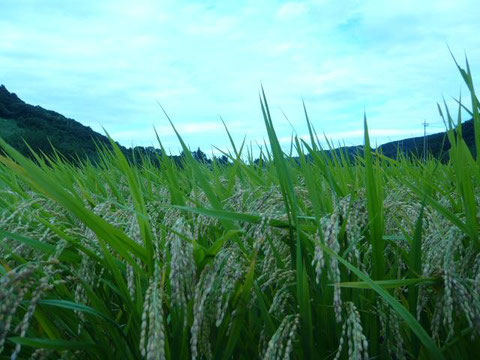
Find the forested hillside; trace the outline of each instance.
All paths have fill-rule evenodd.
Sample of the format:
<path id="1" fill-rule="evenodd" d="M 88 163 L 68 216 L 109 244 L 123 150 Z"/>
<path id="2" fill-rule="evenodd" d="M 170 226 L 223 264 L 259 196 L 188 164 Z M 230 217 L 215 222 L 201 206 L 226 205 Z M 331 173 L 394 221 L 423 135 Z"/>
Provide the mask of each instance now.
<path id="1" fill-rule="evenodd" d="M 0 85 L 0 136 L 24 155 L 31 154 L 26 143 L 37 152 L 42 152 L 48 155 L 52 153 L 52 146 L 67 158 L 71 160 L 89 158 L 95 161 L 98 157 L 97 143 L 109 147 L 110 143 L 107 137 L 98 133 L 76 121 L 65 117 L 58 113 L 25 103 L 14 93 L 9 92 L 4 85 Z M 398 153 L 423 159 L 424 137 L 417 137 L 387 143 L 378 147 L 382 153 L 389 157 L 396 158 Z M 437 158 L 447 159 L 450 145 L 444 132 L 430 135 L 425 138 L 427 154 Z M 462 128 L 463 137 L 467 145 L 475 154 L 473 120 L 463 122 Z M 150 158 L 153 162 L 157 162 L 157 155 L 161 154 L 160 150 L 149 147 L 136 147 L 132 149 L 139 155 Z M 335 149 L 336 154 L 343 151 L 351 157 L 362 154 L 363 145 Z M 211 162 L 199 148 L 198 150 L 191 152 L 195 159 L 202 162 Z M 120 146 L 127 158 L 132 159 L 132 151 Z M 177 162 L 181 162 L 183 155 L 171 157 Z M 227 163 L 228 159 L 224 156 L 218 160 L 222 163 Z"/>
<path id="2" fill-rule="evenodd" d="M 33 106 L 23 102 L 15 93 L 11 93 L 1 84 L 0 89 L 0 136 L 23 154 L 29 153 L 26 143 L 35 151 L 47 154 L 52 154 L 52 145 L 67 158 L 72 159 L 89 157 L 95 159 L 97 155 L 97 149 L 95 143 L 109 145 L 108 138 L 100 134 L 72 119 L 67 118 L 60 114 L 53 111 L 46 110 L 39 106 Z"/>

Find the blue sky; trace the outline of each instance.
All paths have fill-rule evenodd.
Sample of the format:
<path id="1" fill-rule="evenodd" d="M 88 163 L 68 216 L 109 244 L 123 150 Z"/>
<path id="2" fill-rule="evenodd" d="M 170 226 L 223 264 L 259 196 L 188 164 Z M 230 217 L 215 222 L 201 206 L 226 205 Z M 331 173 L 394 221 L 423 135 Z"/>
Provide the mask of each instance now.
<path id="1" fill-rule="evenodd" d="M 318 132 L 323 132 L 335 142 L 342 141 L 348 145 L 362 144 L 362 112 L 366 111 L 373 141 L 378 143 L 423 134 L 422 121 L 430 122 L 429 133 L 443 130 L 435 105 L 444 96 L 451 105 L 461 89 L 466 98 L 467 93 L 447 48 L 447 42 L 462 64 L 466 51 L 475 77 L 480 72 L 479 1 L 450 1 L 324 1 L 163 1 L 159 0 L 109 1 L 0 0 L 0 82 L 27 102 L 57 111 L 101 132 L 103 127 L 123 145 L 157 145 L 152 127 L 157 128 L 164 145 L 173 152 L 178 152 L 179 145 L 157 102 L 163 105 L 190 146 L 211 153 L 213 144 L 222 149 L 228 148 L 228 141 L 220 119 L 221 115 L 238 142 L 246 135 L 248 143 L 262 143 L 266 136 L 258 99 L 260 84 L 265 88 L 278 134 L 285 147 L 289 144 L 293 126 L 300 137 L 307 134 L 301 100 L 305 100 L 310 117 Z"/>

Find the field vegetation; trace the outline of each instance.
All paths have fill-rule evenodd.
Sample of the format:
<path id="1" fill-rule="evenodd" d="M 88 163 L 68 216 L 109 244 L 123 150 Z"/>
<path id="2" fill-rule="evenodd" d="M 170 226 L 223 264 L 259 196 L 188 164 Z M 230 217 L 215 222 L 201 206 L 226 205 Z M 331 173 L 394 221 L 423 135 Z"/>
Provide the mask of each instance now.
<path id="1" fill-rule="evenodd" d="M 465 69 L 457 66 L 470 91 L 468 107 L 458 98 L 458 108 L 450 111 L 445 103 L 438 108 L 448 130 L 450 146 L 448 163 L 434 159 L 389 158 L 371 149 L 365 117 L 365 151 L 352 161 L 347 154 L 326 155 L 305 110 L 311 141 L 293 137 L 290 151 L 284 152 L 277 138 L 264 92 L 260 94 L 261 109 L 267 130 L 269 147 L 262 149 L 259 162 L 254 161 L 252 149 L 231 141 L 230 164 L 197 162 L 177 132 L 185 157 L 181 167 L 162 150 L 155 165 L 148 157 L 129 161 L 115 143 L 103 149 L 100 162 L 72 165 L 59 154 L 28 159 L 0 139 L 4 152 L 0 159 L 0 359 L 232 359 L 476 359 L 480 353 L 480 158 L 465 145 L 460 127 L 462 109 L 469 111 L 474 121 L 476 149 L 480 144 L 479 104 L 468 64 Z"/>

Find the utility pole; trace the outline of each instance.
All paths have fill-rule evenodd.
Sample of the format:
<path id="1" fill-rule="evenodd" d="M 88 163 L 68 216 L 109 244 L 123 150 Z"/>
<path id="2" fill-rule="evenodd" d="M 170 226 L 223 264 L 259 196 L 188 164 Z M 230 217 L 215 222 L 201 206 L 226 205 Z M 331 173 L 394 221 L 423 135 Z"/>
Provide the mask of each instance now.
<path id="1" fill-rule="evenodd" d="M 423 150 L 423 157 L 424 163 L 426 160 L 426 152 L 427 146 L 426 131 L 426 127 L 429 126 L 429 122 L 428 124 L 426 121 L 425 119 L 423 123 L 422 124 L 424 129 L 424 133 Z"/>

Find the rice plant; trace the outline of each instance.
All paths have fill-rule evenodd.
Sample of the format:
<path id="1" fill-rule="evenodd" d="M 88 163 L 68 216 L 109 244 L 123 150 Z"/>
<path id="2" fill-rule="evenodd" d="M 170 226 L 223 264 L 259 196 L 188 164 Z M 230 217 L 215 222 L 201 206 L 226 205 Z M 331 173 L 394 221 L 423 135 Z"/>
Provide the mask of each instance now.
<path id="1" fill-rule="evenodd" d="M 186 157 L 181 167 L 162 152 L 157 167 L 144 158 L 132 165 L 112 141 L 112 150 L 104 149 L 99 164 L 72 165 L 58 157 L 53 159 L 35 155 L 34 161 L 26 158 L 0 139 L 4 153 L 0 157 L 0 358 L 9 359 L 259 359 L 360 359 L 381 358 L 404 359 L 476 359 L 480 353 L 480 157 L 466 146 L 460 128 L 462 107 L 468 110 L 474 119 L 477 150 L 480 143 L 479 105 L 468 64 L 465 69 L 457 65 L 471 93 L 471 108 L 460 103 L 456 121 L 447 106 L 439 107 L 452 145 L 447 163 L 431 158 L 420 160 L 388 158 L 371 149 L 365 116 L 365 151 L 352 161 L 345 153 L 326 156 L 305 110 L 311 142 L 294 137 L 291 144 L 298 157 L 286 156 L 277 138 L 265 94 L 261 91 L 260 102 L 270 146 L 261 152 L 259 162 L 254 162 L 250 150 L 231 141 L 230 165 L 197 163 L 177 132 Z"/>

